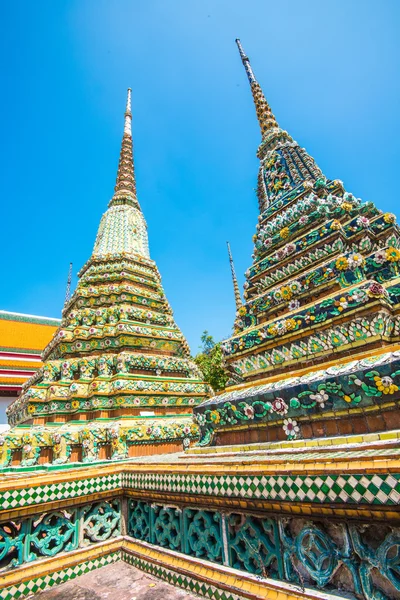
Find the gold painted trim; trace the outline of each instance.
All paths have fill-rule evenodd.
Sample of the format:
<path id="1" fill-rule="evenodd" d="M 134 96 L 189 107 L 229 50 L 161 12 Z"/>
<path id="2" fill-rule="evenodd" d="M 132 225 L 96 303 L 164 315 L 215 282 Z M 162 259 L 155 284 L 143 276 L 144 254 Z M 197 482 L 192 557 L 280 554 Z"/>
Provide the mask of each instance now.
<path id="1" fill-rule="evenodd" d="M 188 456 L 191 458 L 202 458 L 203 454 L 209 456 L 210 454 L 215 455 L 229 456 L 233 454 L 237 456 L 239 453 L 258 452 L 285 450 L 304 451 L 317 450 L 321 452 L 334 450 L 339 450 L 338 446 L 344 449 L 349 449 L 348 444 L 365 444 L 365 446 L 357 446 L 350 450 L 359 450 L 361 456 L 363 450 L 369 450 L 375 448 L 382 448 L 387 447 L 390 440 L 400 440 L 400 430 L 393 430 L 391 431 L 369 434 L 353 434 L 319 438 L 277 441 L 271 442 L 263 442 L 221 446 L 192 447 L 180 458 L 184 459 Z M 293 456 L 299 456 L 298 452 Z M 397 445 L 393 446 L 396 450 Z"/>

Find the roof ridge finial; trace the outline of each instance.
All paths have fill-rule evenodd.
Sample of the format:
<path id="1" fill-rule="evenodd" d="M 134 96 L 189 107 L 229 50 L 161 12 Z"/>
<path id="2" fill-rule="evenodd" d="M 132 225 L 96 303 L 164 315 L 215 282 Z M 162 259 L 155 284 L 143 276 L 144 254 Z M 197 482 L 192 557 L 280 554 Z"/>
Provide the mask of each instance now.
<path id="1" fill-rule="evenodd" d="M 242 305 L 242 301 L 239 288 L 235 270 L 231 251 L 230 246 L 230 244 L 227 240 L 228 253 L 231 271 L 235 298 L 236 310 L 240 310 L 239 309 Z"/>
<path id="2" fill-rule="evenodd" d="M 131 100 L 131 88 L 127 89 L 127 98 L 126 107 L 124 115 L 124 129 L 121 147 L 114 197 L 111 202 L 114 204 L 128 203 L 138 205 L 136 194 L 136 186 L 134 172 L 131 121 L 132 123 Z"/>
<path id="3" fill-rule="evenodd" d="M 246 55 L 238 37 L 235 41 L 238 47 L 240 56 L 249 80 L 250 85 L 256 109 L 257 117 L 260 125 L 262 136 L 263 136 L 270 130 L 279 127 L 277 122 L 259 84 L 256 79 L 249 60 L 248 56 Z"/>

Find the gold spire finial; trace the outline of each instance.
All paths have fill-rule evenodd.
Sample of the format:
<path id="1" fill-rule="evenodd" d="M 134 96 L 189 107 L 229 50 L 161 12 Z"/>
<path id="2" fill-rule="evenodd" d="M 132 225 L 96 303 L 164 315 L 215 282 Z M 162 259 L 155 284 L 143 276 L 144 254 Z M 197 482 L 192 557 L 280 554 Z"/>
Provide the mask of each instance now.
<path id="1" fill-rule="evenodd" d="M 234 292 L 236 308 L 238 310 L 242 305 L 242 301 L 240 293 L 237 279 L 232 256 L 229 242 L 227 242 L 228 252 L 229 259 L 232 277 L 233 283 Z"/>
<path id="2" fill-rule="evenodd" d="M 239 39 L 235 39 L 236 43 L 238 47 L 241 59 L 248 77 L 256 109 L 257 117 L 260 125 L 262 137 L 266 134 L 266 132 L 274 128 L 279 128 L 278 124 L 255 76 L 251 67 L 249 59 L 245 53 Z"/>
<path id="3" fill-rule="evenodd" d="M 132 120 L 131 105 L 131 88 L 128 88 L 127 93 L 127 100 L 124 118 L 124 130 L 120 154 L 118 170 L 115 188 L 114 200 L 116 198 L 121 199 L 124 195 L 128 198 L 136 200 L 136 187 L 134 173 L 131 124 Z"/>

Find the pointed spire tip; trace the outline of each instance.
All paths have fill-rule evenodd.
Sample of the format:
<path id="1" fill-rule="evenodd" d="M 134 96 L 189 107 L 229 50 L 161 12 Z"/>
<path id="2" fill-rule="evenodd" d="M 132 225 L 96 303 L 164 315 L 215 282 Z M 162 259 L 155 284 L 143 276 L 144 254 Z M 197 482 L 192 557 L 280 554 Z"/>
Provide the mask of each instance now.
<path id="1" fill-rule="evenodd" d="M 72 270 L 73 264 L 74 263 L 70 262 L 68 274 L 68 276 L 66 288 L 66 293 L 65 295 L 64 308 L 68 302 L 70 298 L 71 285 L 72 279 Z"/>
<path id="2" fill-rule="evenodd" d="M 236 309 L 239 310 L 239 309 L 242 305 L 242 301 L 238 284 L 235 270 L 232 256 L 229 241 L 227 241 L 228 253 L 229 260 L 230 264 L 232 278 L 233 284 L 234 293 Z"/>
<path id="3" fill-rule="evenodd" d="M 269 105 L 257 81 L 253 71 L 248 57 L 245 53 L 239 39 L 236 39 L 236 41 L 241 59 L 249 81 L 253 98 L 256 108 L 257 117 L 260 125 L 262 137 L 268 130 L 279 127 Z"/>
<path id="4" fill-rule="evenodd" d="M 127 100 L 125 114 L 124 133 L 130 135 L 132 134 L 131 125 L 132 118 L 131 109 L 131 88 L 128 88 L 127 93 Z"/>
<path id="5" fill-rule="evenodd" d="M 120 155 L 116 184 L 114 189 L 115 193 L 110 203 L 120 203 L 121 198 L 134 198 L 137 204 L 132 149 L 132 133 L 131 124 L 132 120 L 131 105 L 131 88 L 127 89 L 127 98 L 126 107 L 124 115 L 124 127 Z"/>
<path id="6" fill-rule="evenodd" d="M 238 48 L 241 59 L 243 64 L 250 83 L 251 84 L 256 82 L 256 79 L 251 67 L 249 59 L 247 55 L 246 55 L 242 46 L 239 38 L 235 39 Z"/>

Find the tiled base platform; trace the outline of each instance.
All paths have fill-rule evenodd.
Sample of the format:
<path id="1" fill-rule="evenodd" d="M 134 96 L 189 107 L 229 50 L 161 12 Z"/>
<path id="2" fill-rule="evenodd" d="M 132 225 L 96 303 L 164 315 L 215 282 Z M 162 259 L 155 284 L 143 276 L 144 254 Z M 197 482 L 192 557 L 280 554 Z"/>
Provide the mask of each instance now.
<path id="1" fill-rule="evenodd" d="M 122 561 L 118 561 L 80 576 L 70 581 L 35 594 L 31 600 L 111 600 L 136 600 L 199 600 L 199 596 L 188 592 L 183 589 L 174 586 L 148 574 Z"/>
<path id="2" fill-rule="evenodd" d="M 54 472 L 45 468 L 36 472 L 23 471 L 4 474 L 0 486 L 0 599 L 5 600 L 30 596 L 121 560 L 188 593 L 215 600 L 321 598 L 347 597 L 374 600 L 383 593 L 382 598 L 400 598 L 400 586 L 397 575 L 400 552 L 400 437 L 397 430 L 387 437 L 367 436 L 324 440 L 324 444 L 284 447 L 279 444 L 255 445 L 236 454 L 229 448 L 217 448 L 212 452 L 179 454 L 137 459 L 120 463 L 96 464 Z"/>
<path id="3" fill-rule="evenodd" d="M 35 578 L 29 581 L 18 583 L 2 590 L 1 591 L 1 598 L 5 600 L 11 600 L 15 598 L 21 598 L 39 593 L 41 591 L 64 583 L 86 574 L 94 570 L 114 563 L 120 560 L 119 552 L 101 558 L 87 561 L 83 563 L 44 575 Z"/>

